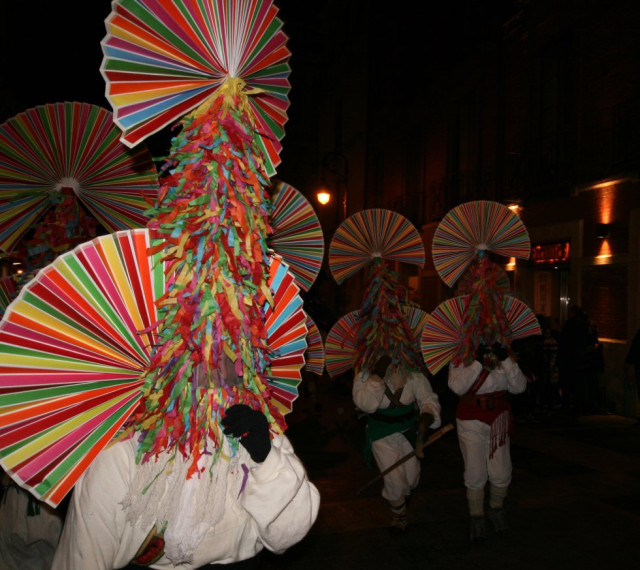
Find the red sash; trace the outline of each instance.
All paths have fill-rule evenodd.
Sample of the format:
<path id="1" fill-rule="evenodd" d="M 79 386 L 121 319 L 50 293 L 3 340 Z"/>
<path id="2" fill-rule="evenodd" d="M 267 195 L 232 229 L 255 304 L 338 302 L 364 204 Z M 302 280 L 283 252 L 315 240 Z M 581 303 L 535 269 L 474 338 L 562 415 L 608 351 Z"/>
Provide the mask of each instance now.
<path id="1" fill-rule="evenodd" d="M 477 379 L 468 392 L 460 397 L 456 412 L 456 418 L 462 420 L 477 420 L 491 426 L 490 437 L 491 441 L 489 458 L 491 458 L 498 447 L 504 445 L 513 432 L 513 415 L 506 391 L 498 391 L 482 394 L 477 394 L 477 390 L 481 387 L 490 372 L 483 368 Z"/>

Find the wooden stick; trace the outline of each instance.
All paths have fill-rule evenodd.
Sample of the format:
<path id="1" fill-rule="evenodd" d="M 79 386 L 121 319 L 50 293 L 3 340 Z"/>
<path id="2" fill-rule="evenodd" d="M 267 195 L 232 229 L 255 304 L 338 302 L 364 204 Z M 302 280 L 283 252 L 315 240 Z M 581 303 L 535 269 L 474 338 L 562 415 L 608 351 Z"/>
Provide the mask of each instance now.
<path id="1" fill-rule="evenodd" d="M 368 482 L 356 492 L 359 494 L 364 490 L 377 481 L 381 479 L 386 475 L 416 455 L 416 449 L 411 452 L 397 461 Z M 421 449 L 423 449 L 430 445 L 440 438 L 448 432 L 454 429 L 453 424 L 447 424 L 429 437 L 423 444 Z"/>

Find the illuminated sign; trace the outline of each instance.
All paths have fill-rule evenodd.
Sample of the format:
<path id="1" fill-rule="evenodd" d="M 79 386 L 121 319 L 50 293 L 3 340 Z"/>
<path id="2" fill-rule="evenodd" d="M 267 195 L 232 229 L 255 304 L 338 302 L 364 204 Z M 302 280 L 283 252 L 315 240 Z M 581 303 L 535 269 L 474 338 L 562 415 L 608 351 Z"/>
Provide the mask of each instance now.
<path id="1" fill-rule="evenodd" d="M 564 242 L 540 244 L 532 246 L 531 257 L 533 264 L 538 265 L 547 265 L 568 262 L 570 257 L 570 242 L 566 241 Z"/>

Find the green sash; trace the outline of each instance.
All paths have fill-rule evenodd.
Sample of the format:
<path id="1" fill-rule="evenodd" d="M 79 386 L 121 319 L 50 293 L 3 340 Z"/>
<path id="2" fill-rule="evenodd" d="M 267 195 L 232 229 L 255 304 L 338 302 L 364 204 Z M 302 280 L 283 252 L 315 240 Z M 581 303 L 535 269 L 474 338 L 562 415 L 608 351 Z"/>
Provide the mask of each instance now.
<path id="1" fill-rule="evenodd" d="M 416 435 L 416 425 L 418 416 L 417 411 L 413 403 L 404 406 L 379 410 L 372 414 L 368 415 L 365 436 L 365 440 L 364 459 L 367 466 L 372 468 L 372 443 L 394 433 L 403 433 L 412 445 L 415 445 Z"/>

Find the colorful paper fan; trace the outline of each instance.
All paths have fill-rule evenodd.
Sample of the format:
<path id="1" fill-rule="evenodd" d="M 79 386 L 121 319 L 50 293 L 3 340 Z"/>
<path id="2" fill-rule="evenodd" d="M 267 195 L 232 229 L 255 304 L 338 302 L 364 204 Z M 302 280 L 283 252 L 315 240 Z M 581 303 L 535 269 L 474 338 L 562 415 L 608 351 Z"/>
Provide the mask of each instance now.
<path id="1" fill-rule="evenodd" d="M 13 299 L 17 292 L 17 286 L 15 280 L 13 276 L 8 276 L 0 278 L 0 318 Z"/>
<path id="2" fill-rule="evenodd" d="M 511 293 L 511 283 L 507 274 L 502 268 L 496 266 L 496 269 L 498 276 L 496 283 L 500 295 L 504 296 Z M 472 283 L 472 273 L 468 267 L 457 282 L 458 292 L 459 295 L 469 294 Z"/>
<path id="3" fill-rule="evenodd" d="M 9 306 L 0 325 L 0 464 L 19 484 L 50 505 L 56 506 L 128 417 L 141 397 L 142 375 L 147 369 L 151 350 L 156 338 L 154 328 L 157 318 L 155 302 L 165 291 L 164 269 L 158 255 L 150 258 L 146 249 L 151 245 L 147 229 L 120 232 L 94 239 L 61 256 L 37 274 L 36 278 L 22 288 L 17 299 Z M 297 395 L 306 347 L 306 319 L 293 277 L 279 259 L 273 258 L 270 269 L 270 284 L 275 307 L 266 307 L 267 337 L 272 354 L 271 378 L 272 396 L 277 406 L 286 412 Z"/>
<path id="4" fill-rule="evenodd" d="M 307 314 L 306 323 L 308 331 L 306 339 L 307 341 L 307 350 L 305 353 L 305 370 L 319 375 L 323 374 L 325 363 L 325 353 L 324 344 L 319 329 L 313 320 Z"/>
<path id="5" fill-rule="evenodd" d="M 146 368 L 155 336 L 152 332 L 138 333 L 148 328 L 156 321 L 154 298 L 162 293 L 164 285 L 163 267 L 147 256 L 149 241 L 146 230 L 141 229 L 104 236 L 84 244 L 61 256 L 37 274 L 36 278 L 22 288 L 18 297 L 8 308 L 0 325 L 0 464 L 21 485 L 52 506 L 56 506 L 97 454 L 110 440 L 129 415 L 140 398 L 142 381 L 140 376 Z"/>
<path id="6" fill-rule="evenodd" d="M 478 255 L 478 251 L 490 251 L 503 256 L 528 259 L 530 252 L 530 241 L 528 233 L 520 218 L 508 208 L 500 203 L 489 201 L 475 201 L 462 204 L 454 208 L 442 219 L 435 232 L 432 245 L 432 254 L 436 270 L 446 284 L 451 288 Z"/>
<path id="7" fill-rule="evenodd" d="M 541 335 L 542 333 L 539 322 L 535 315 L 528 305 L 522 301 L 512 296 L 506 296 L 503 300 L 503 305 L 505 309 L 506 317 L 511 329 L 511 340 L 521 339 L 530 336 Z"/>
<path id="8" fill-rule="evenodd" d="M 303 309 L 303 302 L 299 294 L 299 289 L 286 263 L 274 255 L 271 259 L 269 282 L 275 307 L 267 306 L 265 313 L 268 343 L 271 353 L 271 374 L 267 379 L 272 391 L 271 396 L 274 403 L 283 415 L 291 411 L 293 402 L 298 396 L 298 387 L 301 381 L 301 370 L 305 363 L 304 356 L 307 346 L 306 338 L 308 331 L 306 323 L 307 317 Z"/>
<path id="9" fill-rule="evenodd" d="M 309 289 L 317 277 L 321 267 L 324 255 L 324 239 L 322 229 L 317 216 L 313 208 L 306 198 L 297 190 L 286 183 L 278 181 L 274 186 L 272 198 L 273 209 L 270 215 L 269 222 L 274 232 L 268 239 L 269 246 L 287 262 L 296 279 L 297 284 L 305 291 Z"/>
<path id="10" fill-rule="evenodd" d="M 356 350 L 357 333 L 359 325 L 358 316 L 360 311 L 354 310 L 340 318 L 333 326 L 326 337 L 325 344 L 325 366 L 328 373 L 332 378 L 348 371 L 353 367 L 357 353 Z"/>
<path id="11" fill-rule="evenodd" d="M 417 343 L 420 343 L 422 331 L 430 314 L 416 307 L 408 307 L 405 312 L 405 316 L 410 327 L 414 334 Z"/>
<path id="12" fill-rule="evenodd" d="M 144 145 L 133 151 L 119 142 L 120 131 L 114 126 L 112 113 L 98 106 L 75 102 L 65 102 L 34 107 L 8 120 L 0 126 L 0 248 L 10 251 L 34 222 L 52 206 L 52 199 L 64 191 L 72 192 L 94 217 L 110 232 L 145 226 L 148 220 L 144 213 L 158 193 L 157 174 L 150 154 Z"/>
<path id="13" fill-rule="evenodd" d="M 368 209 L 357 213 L 346 219 L 337 230 L 330 244 L 329 259 L 330 268 L 335 280 L 339 284 L 368 264 L 374 258 L 379 257 L 386 260 L 397 261 L 423 267 L 425 260 L 424 244 L 416 228 L 404 217 L 393 211 L 381 209 Z"/>
<path id="14" fill-rule="evenodd" d="M 459 296 L 443 302 L 430 314 L 424 327 L 421 338 L 421 347 L 424 360 L 430 372 L 435 375 L 440 369 L 448 363 L 460 347 L 465 307 L 467 296 Z M 510 331 L 510 341 L 534 335 L 541 334 L 539 323 L 530 308 L 523 302 L 511 296 L 505 296 L 502 301 Z"/>
<path id="15" fill-rule="evenodd" d="M 158 0 L 151 2 L 143 0 L 121 0 L 113 3 L 112 12 L 106 21 L 107 34 L 102 43 L 104 56 L 101 71 L 107 85 L 107 97 L 114 110 L 116 124 L 123 130 L 122 141 L 129 146 L 133 146 L 203 103 L 229 77 L 243 79 L 248 87 L 263 90 L 251 96 L 251 102 L 262 137 L 269 176 L 274 173 L 279 160 L 280 145 L 287 116 L 290 67 L 287 62 L 291 54 L 286 47 L 287 37 L 281 29 L 282 23 L 276 16 L 278 10 L 269 0 Z"/>
<path id="16" fill-rule="evenodd" d="M 423 358 L 430 372 L 435 375 L 439 370 L 449 362 L 459 348 L 461 340 L 461 328 L 464 313 L 465 297 L 461 296 L 444 301 L 429 314 L 421 336 L 421 347 Z"/>

